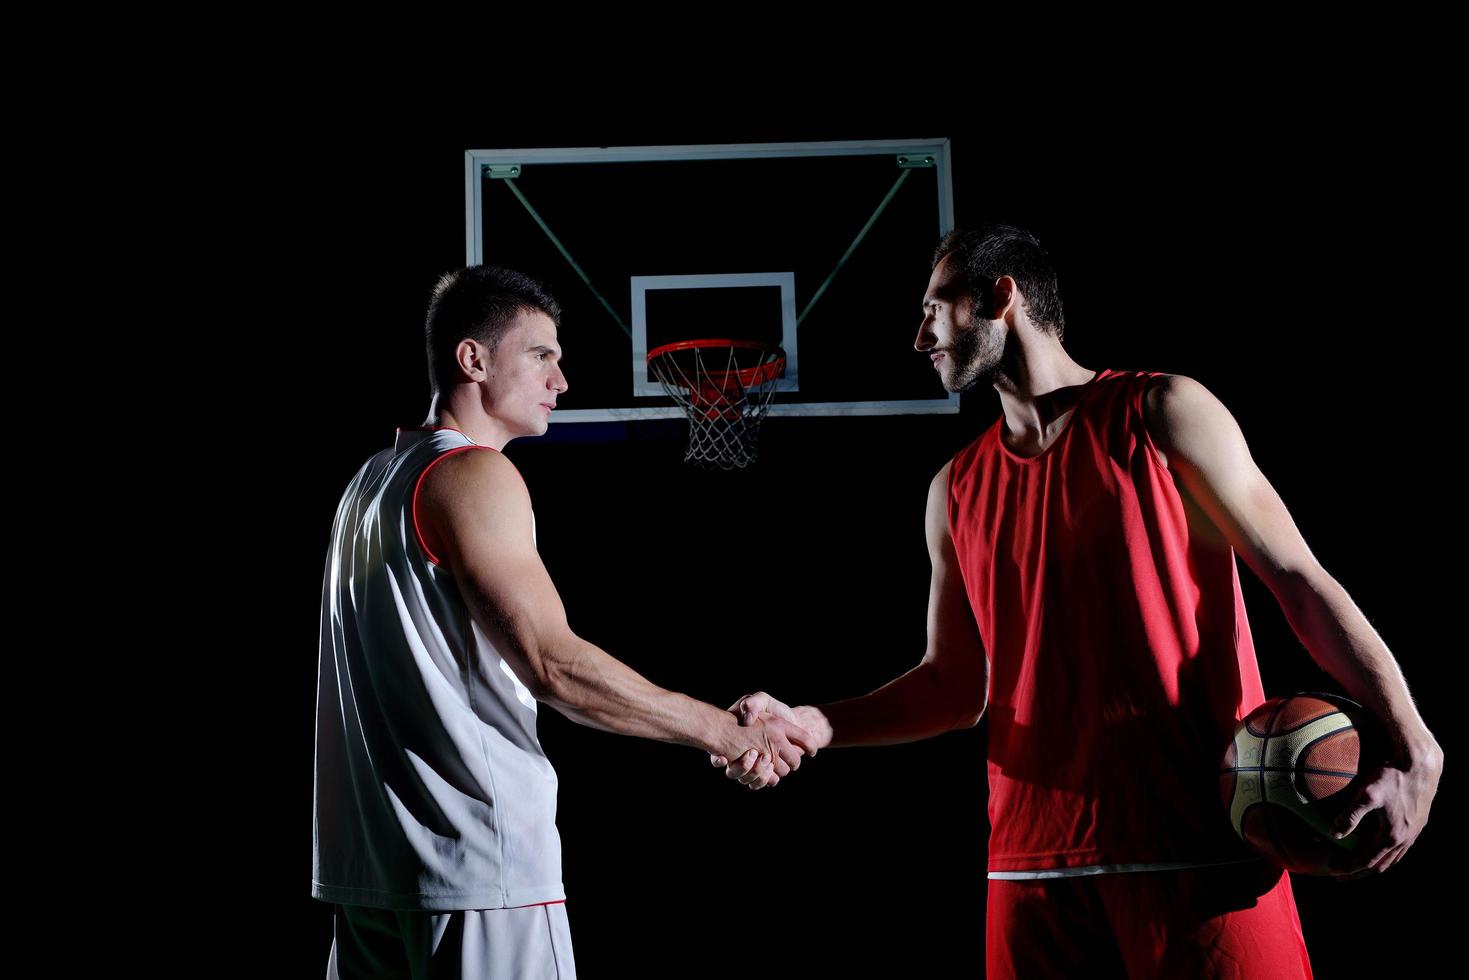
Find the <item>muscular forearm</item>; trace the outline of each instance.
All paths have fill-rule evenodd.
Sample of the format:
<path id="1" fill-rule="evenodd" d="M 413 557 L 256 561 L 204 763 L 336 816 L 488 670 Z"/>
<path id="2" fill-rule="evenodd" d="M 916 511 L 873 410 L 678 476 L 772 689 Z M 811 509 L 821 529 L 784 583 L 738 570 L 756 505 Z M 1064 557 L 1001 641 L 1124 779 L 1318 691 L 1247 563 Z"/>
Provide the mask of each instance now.
<path id="1" fill-rule="evenodd" d="M 811 731 L 820 744 L 834 747 L 895 744 L 920 740 L 976 723 L 983 708 L 982 692 L 976 697 L 967 697 L 946 683 L 927 661 L 863 697 L 814 706 L 824 717 L 830 731 Z M 802 725 L 809 731 L 821 721 L 797 715 Z"/>
<path id="2" fill-rule="evenodd" d="M 555 654 L 542 658 L 543 671 L 536 696 L 576 722 L 610 732 L 686 745 L 735 758 L 750 748 L 766 749 L 761 739 L 749 729 L 740 729 L 736 718 L 728 712 L 679 693 L 663 689 L 591 643 L 573 637 Z"/>
<path id="3" fill-rule="evenodd" d="M 1316 662 L 1342 686 L 1348 695 L 1362 704 L 1386 725 L 1400 764 L 1441 750 L 1417 711 L 1400 668 L 1388 648 L 1340 584 L 1322 570 L 1310 578 L 1299 577 L 1277 592 L 1287 619 Z"/>

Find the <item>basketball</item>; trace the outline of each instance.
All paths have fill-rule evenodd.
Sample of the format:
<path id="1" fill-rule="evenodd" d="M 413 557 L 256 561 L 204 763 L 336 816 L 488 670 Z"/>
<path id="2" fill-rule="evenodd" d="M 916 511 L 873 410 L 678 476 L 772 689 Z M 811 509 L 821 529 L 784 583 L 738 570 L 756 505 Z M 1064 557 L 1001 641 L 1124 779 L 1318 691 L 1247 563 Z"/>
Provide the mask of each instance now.
<path id="1" fill-rule="evenodd" d="M 1343 697 L 1312 692 L 1270 699 L 1242 719 L 1225 754 L 1220 774 L 1220 790 L 1234 830 L 1251 847 L 1286 870 L 1306 874 L 1330 874 L 1330 863 L 1344 852 L 1357 850 L 1376 830 L 1377 811 L 1341 840 L 1330 839 L 1330 828 L 1359 787 L 1365 759 L 1381 757 L 1372 721 L 1361 706 Z"/>

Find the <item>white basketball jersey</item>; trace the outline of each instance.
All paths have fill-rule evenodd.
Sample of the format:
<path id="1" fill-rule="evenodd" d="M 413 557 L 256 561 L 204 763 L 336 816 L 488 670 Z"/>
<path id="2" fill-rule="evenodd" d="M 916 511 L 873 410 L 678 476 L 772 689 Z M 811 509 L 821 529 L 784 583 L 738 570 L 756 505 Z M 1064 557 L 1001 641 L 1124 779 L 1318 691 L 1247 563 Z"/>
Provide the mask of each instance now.
<path id="1" fill-rule="evenodd" d="M 323 591 L 317 712 L 313 896 L 323 901 L 404 910 L 501 909 L 564 899 L 559 837 L 555 824 L 557 778 L 537 739 L 535 701 L 469 614 L 448 568 L 435 562 L 417 536 L 412 505 L 425 470 L 449 453 L 493 450 L 476 446 L 457 429 L 399 429 L 395 447 L 375 455 L 353 478 L 337 509 Z"/>

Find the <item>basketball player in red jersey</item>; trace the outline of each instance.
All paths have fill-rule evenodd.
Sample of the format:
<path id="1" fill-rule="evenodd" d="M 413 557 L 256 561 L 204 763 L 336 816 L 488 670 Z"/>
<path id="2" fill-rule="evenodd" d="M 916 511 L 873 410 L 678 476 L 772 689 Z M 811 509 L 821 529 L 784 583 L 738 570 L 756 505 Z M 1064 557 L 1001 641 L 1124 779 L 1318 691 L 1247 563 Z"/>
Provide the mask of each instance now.
<path id="1" fill-rule="evenodd" d="M 930 488 L 926 524 L 932 568 L 927 651 L 918 666 L 863 698 L 791 709 L 761 692 L 735 706 L 750 721 L 768 713 L 792 718 L 815 737 L 814 748 L 903 743 L 974 725 L 987 712 L 990 836 L 987 927 L 989 977 L 1078 975 L 1304 977 L 1311 971 L 1287 875 L 1251 855 L 1234 836 L 1218 802 L 1215 771 L 1237 721 L 1264 700 L 1234 559 L 1236 551 L 1273 591 L 1293 628 L 1317 662 L 1381 721 L 1396 747 L 1392 762 L 1374 772 L 1334 828 L 1343 835 L 1376 810 L 1375 843 L 1339 867 L 1344 877 L 1380 873 L 1401 859 L 1427 821 L 1444 754 L 1417 712 L 1395 659 L 1341 586 L 1317 563 L 1279 497 L 1254 463 L 1234 417 L 1203 385 L 1184 376 L 1083 368 L 1062 347 L 1064 320 L 1054 271 L 1035 237 L 1014 227 L 951 232 L 938 246 L 916 342 L 952 392 L 993 384 L 1004 411 L 995 424 L 939 471 Z M 757 784 L 737 760 L 726 774 Z"/>

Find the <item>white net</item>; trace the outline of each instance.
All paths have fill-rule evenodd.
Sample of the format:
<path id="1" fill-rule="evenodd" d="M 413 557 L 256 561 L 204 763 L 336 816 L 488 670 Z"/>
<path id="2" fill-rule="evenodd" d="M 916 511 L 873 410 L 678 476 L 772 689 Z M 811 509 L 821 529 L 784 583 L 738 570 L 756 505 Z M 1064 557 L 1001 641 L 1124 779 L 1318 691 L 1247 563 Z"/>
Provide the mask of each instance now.
<path id="1" fill-rule="evenodd" d="M 784 352 L 778 347 L 743 342 L 711 341 L 669 345 L 650 354 L 648 364 L 667 392 L 685 409 L 690 421 L 689 442 L 684 461 L 696 465 L 729 470 L 744 467 L 756 460 L 760 424 L 767 411 L 776 381 L 785 366 Z"/>

